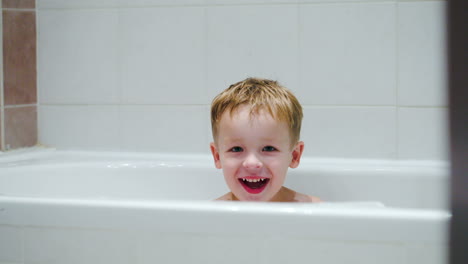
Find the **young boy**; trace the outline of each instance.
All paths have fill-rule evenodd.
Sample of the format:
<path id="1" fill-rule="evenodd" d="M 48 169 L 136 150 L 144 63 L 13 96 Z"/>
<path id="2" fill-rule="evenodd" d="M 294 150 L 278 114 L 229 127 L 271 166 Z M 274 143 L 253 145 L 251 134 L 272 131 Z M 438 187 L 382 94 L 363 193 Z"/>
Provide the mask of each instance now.
<path id="1" fill-rule="evenodd" d="M 288 167 L 295 168 L 299 165 L 304 148 L 304 143 L 299 140 L 302 117 L 302 107 L 294 95 L 275 81 L 255 78 L 248 78 L 231 86 L 214 98 L 211 108 L 211 119 L 214 142 L 210 146 L 216 168 L 223 169 L 224 178 L 231 191 L 215 200 L 265 201 L 284 202 L 320 202 L 319 198 L 296 192 L 283 186 Z"/>

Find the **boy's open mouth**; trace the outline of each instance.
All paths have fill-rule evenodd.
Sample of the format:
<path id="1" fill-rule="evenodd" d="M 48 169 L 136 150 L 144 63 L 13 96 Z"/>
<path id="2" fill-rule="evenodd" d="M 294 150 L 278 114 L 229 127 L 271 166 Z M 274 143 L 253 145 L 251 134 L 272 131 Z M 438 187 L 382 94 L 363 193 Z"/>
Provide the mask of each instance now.
<path id="1" fill-rule="evenodd" d="M 238 179 L 239 181 L 246 191 L 252 194 L 257 194 L 262 192 L 268 183 L 270 179 L 269 178 L 251 177 L 248 177 L 244 178 L 240 178 Z"/>

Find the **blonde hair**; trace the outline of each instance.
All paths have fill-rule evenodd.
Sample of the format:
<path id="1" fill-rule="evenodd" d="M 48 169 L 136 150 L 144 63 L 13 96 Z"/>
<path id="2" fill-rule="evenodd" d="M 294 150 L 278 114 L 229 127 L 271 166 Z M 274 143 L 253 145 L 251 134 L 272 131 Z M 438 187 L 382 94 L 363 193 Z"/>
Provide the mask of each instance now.
<path id="1" fill-rule="evenodd" d="M 272 80 L 256 78 L 249 78 L 233 84 L 214 98 L 211 107 L 211 121 L 213 138 L 216 142 L 218 131 L 218 125 L 222 115 L 228 110 L 232 116 L 234 111 L 243 105 L 250 105 L 250 114 L 252 115 L 264 109 L 276 120 L 288 124 L 291 140 L 291 146 L 294 146 L 299 140 L 300 136 L 301 124 L 303 116 L 302 108 L 298 100 L 288 89 L 282 86 L 277 82 Z"/>

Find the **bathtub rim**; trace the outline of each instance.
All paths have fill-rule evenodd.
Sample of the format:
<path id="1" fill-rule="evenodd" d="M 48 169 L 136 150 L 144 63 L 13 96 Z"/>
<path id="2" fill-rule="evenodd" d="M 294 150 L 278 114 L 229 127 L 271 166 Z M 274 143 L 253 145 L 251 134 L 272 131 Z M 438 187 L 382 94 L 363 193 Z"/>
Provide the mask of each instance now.
<path id="1" fill-rule="evenodd" d="M 35 147 L 4 152 L 0 152 L 0 169 L 24 166 L 60 165 L 65 163 L 74 164 L 92 163 L 93 164 L 122 162 L 134 159 L 132 163 L 136 165 L 140 165 L 149 164 L 146 162 L 168 162 L 169 165 L 178 166 L 188 164 L 193 165 L 202 162 L 202 167 L 211 168 L 215 169 L 212 157 L 209 153 L 171 153 L 149 152 L 82 150 L 62 150 L 54 148 Z M 307 156 L 303 156 L 298 169 L 290 169 L 289 171 L 304 169 L 321 169 L 323 168 L 330 169 L 332 165 L 336 166 L 337 170 L 346 170 L 350 171 L 363 169 L 367 170 L 388 171 L 399 172 L 404 170 L 409 171 L 413 170 L 424 171 L 428 170 L 443 173 L 447 173 L 450 169 L 450 165 L 448 161 L 440 160 L 410 160 L 388 159 L 348 158 L 328 158 Z M 57 160 L 64 163 L 57 164 Z"/>

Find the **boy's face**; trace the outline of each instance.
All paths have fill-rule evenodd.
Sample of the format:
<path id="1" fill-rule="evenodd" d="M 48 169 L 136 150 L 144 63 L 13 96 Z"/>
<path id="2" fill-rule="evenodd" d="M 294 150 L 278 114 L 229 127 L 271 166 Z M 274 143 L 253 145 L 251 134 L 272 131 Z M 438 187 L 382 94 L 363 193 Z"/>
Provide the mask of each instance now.
<path id="1" fill-rule="evenodd" d="M 294 168 L 298 166 L 304 145 L 302 141 L 297 143 L 291 151 L 289 130 L 286 123 L 277 121 L 266 111 L 261 110 L 252 116 L 250 114 L 250 108 L 246 106 L 241 106 L 231 116 L 228 110 L 222 115 L 218 125 L 217 144 L 211 143 L 211 150 L 214 158 L 215 164 L 218 169 L 222 168 L 226 183 L 232 192 L 239 200 L 250 201 L 267 201 L 274 200 L 275 196 L 281 188 L 284 182 L 288 167 Z"/>

